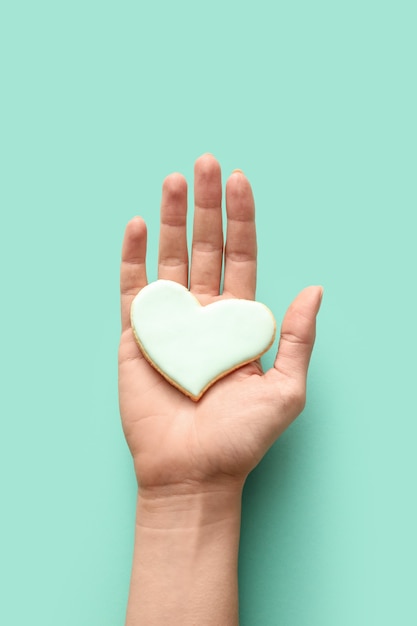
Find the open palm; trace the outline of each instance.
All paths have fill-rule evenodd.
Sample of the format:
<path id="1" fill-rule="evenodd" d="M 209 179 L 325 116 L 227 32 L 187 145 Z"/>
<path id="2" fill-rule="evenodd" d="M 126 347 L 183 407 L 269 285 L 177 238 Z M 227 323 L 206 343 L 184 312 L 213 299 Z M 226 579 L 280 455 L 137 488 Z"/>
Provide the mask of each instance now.
<path id="1" fill-rule="evenodd" d="M 315 320 L 320 304 L 322 288 L 310 287 L 302 291 L 290 306 L 283 321 L 278 352 L 274 367 L 264 374 L 258 361 L 234 371 L 213 385 L 198 402 L 194 402 L 172 386 L 145 360 L 136 343 L 130 324 L 130 309 L 133 299 L 146 284 L 146 226 L 141 218 L 135 218 L 127 225 L 122 252 L 121 282 L 122 333 L 119 352 L 119 390 L 121 417 L 127 441 L 133 455 L 138 481 L 142 488 L 175 487 L 200 485 L 221 479 L 242 481 L 278 436 L 302 410 L 305 400 L 306 374 L 315 336 Z M 158 277 L 175 281 L 189 288 L 203 305 L 225 298 L 255 299 L 257 250 L 254 214 L 254 202 L 250 184 L 242 172 L 236 171 L 229 177 L 226 186 L 227 238 L 224 252 L 221 205 L 222 191 L 220 166 L 213 156 L 206 154 L 197 160 L 195 166 L 195 205 L 191 265 L 189 274 L 186 234 L 187 184 L 181 174 L 172 174 L 164 180 L 162 195 Z M 220 282 L 224 263 L 224 290 L 220 295 Z"/>

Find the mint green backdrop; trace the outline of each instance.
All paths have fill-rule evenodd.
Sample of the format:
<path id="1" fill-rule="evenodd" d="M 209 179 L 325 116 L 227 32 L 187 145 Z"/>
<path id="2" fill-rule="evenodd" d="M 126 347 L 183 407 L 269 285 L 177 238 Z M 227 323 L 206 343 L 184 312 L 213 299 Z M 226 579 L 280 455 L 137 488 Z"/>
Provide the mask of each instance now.
<path id="1" fill-rule="evenodd" d="M 0 10 L 1 114 L 1 277 L 0 566 L 0 623 L 9 626 L 112 626 L 123 623 L 128 588 L 134 524 L 135 480 L 119 422 L 116 382 L 118 330 L 118 266 L 125 221 L 140 213 L 149 225 L 149 278 L 155 279 L 160 188 L 163 176 L 177 169 L 191 180 L 194 158 L 209 150 L 222 162 L 224 180 L 235 166 L 244 170 L 253 184 L 257 205 L 259 245 L 259 298 L 272 309 L 279 321 L 295 293 L 308 284 L 324 284 L 325 292 L 308 386 L 308 404 L 302 416 L 274 446 L 248 480 L 244 495 L 240 568 L 241 626 L 367 626 L 417 623 L 415 599 L 416 559 L 416 279 L 416 4 L 412 0 L 257 2 L 26 1 L 4 4 Z M 263 359 L 266 367 L 272 364 L 273 350 Z"/>

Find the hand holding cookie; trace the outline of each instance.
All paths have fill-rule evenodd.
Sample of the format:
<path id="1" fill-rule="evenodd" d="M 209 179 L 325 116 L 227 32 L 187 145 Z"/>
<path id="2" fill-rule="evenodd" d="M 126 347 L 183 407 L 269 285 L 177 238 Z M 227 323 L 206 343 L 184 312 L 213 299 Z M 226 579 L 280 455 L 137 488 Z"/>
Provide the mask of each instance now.
<path id="1" fill-rule="evenodd" d="M 186 234 L 187 206 L 187 183 L 180 174 L 172 174 L 165 179 L 162 192 L 158 276 L 161 281 L 146 288 L 146 226 L 141 218 L 135 218 L 127 225 L 122 254 L 121 279 L 122 329 L 119 355 L 119 381 L 120 405 L 123 427 L 134 460 L 138 481 L 142 490 L 198 490 L 208 484 L 231 481 L 241 486 L 250 470 L 257 464 L 271 444 L 304 407 L 306 375 L 315 335 L 315 320 L 320 304 L 322 291 L 321 287 L 309 287 L 302 291 L 289 308 L 282 324 L 280 343 L 274 367 L 264 374 L 256 357 L 272 345 L 274 324 L 262 349 L 253 348 L 250 357 L 240 356 L 226 367 L 216 356 L 221 352 L 231 352 L 240 342 L 238 335 L 230 340 L 230 346 L 214 335 L 205 345 L 201 337 L 212 332 L 212 321 L 201 331 L 197 323 L 194 329 L 194 308 L 182 330 L 169 328 L 173 317 L 184 320 L 184 312 L 174 313 L 172 301 L 179 297 L 190 298 L 191 306 L 213 318 L 211 304 L 232 301 L 229 315 L 247 315 L 238 311 L 238 301 L 253 301 L 255 297 L 257 251 L 253 195 L 249 182 L 240 170 L 233 172 L 226 184 L 226 244 L 224 249 L 221 201 L 222 193 L 220 166 L 213 156 L 205 154 L 195 164 L 193 240 L 190 265 Z M 141 319 L 148 318 L 146 342 L 151 335 L 151 351 L 155 346 L 154 329 L 149 330 L 149 321 L 157 317 L 163 322 L 155 326 L 160 342 L 156 341 L 157 360 L 162 353 L 162 365 L 150 356 L 141 339 Z M 171 288 L 173 296 L 162 293 L 159 304 L 142 296 L 155 285 Z M 200 376 L 208 360 L 221 362 L 220 373 Z M 253 336 L 262 331 L 263 320 L 255 314 L 256 303 L 249 302 L 253 307 Z M 182 337 L 187 333 L 191 338 L 187 344 L 202 347 L 184 352 Z M 137 296 L 141 307 L 136 323 L 132 303 Z M 221 276 L 224 265 L 224 288 L 220 294 Z M 233 322 L 224 337 L 232 336 Z M 168 357 L 170 370 L 167 375 L 165 362 Z M 269 312 L 264 324 L 272 324 Z M 224 323 L 216 319 L 214 326 Z M 215 306 L 216 315 L 222 306 Z M 210 351 L 209 344 L 217 347 Z M 243 332 L 249 335 L 246 325 Z"/>

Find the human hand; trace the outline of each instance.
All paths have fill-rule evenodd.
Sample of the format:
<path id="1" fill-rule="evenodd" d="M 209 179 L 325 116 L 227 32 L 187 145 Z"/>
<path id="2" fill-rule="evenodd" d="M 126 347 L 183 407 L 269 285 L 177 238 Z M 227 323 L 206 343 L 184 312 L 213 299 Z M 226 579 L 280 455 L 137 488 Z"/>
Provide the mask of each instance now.
<path id="1" fill-rule="evenodd" d="M 301 292 L 290 306 L 283 320 L 278 352 L 273 368 L 263 374 L 259 361 L 245 365 L 217 382 L 195 403 L 168 383 L 144 358 L 136 343 L 130 324 L 130 309 L 133 298 L 147 284 L 145 258 L 146 254 L 146 226 L 142 218 L 135 218 L 127 225 L 122 251 L 121 282 L 122 332 L 119 353 L 119 393 L 122 422 L 126 438 L 132 454 L 139 485 L 142 491 L 178 492 L 199 490 L 206 485 L 229 483 L 241 484 L 276 439 L 302 410 L 305 403 L 306 375 L 315 337 L 315 321 L 322 295 L 322 287 L 308 287 Z M 158 277 L 175 281 L 189 288 L 203 305 L 225 298 L 255 299 L 257 253 L 253 197 L 250 184 L 242 172 L 234 171 L 226 183 L 227 236 L 224 256 L 221 202 L 222 192 L 220 166 L 213 156 L 206 153 L 195 162 L 195 199 L 194 223 L 190 275 L 188 283 L 188 257 L 186 237 L 187 183 L 180 174 L 172 174 L 165 179 L 162 192 Z M 220 295 L 220 281 L 224 262 L 224 290 Z"/>

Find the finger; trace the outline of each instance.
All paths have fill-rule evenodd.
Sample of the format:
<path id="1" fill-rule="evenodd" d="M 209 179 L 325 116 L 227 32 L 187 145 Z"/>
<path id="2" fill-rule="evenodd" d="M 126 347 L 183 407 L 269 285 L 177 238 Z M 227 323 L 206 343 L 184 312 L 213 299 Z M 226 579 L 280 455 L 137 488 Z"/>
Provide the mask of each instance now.
<path id="1" fill-rule="evenodd" d="M 139 217 L 134 217 L 127 225 L 123 242 L 122 251 L 122 257 L 120 277 L 122 330 L 124 330 L 130 326 L 130 309 L 132 301 L 139 291 L 147 284 L 146 269 L 146 250 L 147 234 L 146 225 L 143 219 Z"/>
<path id="2" fill-rule="evenodd" d="M 180 174 L 171 174 L 164 180 L 162 191 L 158 270 L 158 278 L 174 281 L 188 287 L 188 256 L 186 232 L 187 192 L 187 184 L 185 178 Z"/>
<path id="3" fill-rule="evenodd" d="M 223 245 L 221 198 L 222 194 L 220 165 L 212 155 L 206 154 L 197 159 L 195 166 L 194 188 L 195 202 L 190 285 L 193 292 L 214 295 L 219 295 L 222 265 Z"/>
<path id="4" fill-rule="evenodd" d="M 224 291 L 229 293 L 238 298 L 255 299 L 256 282 L 257 250 L 255 220 L 255 206 L 251 186 L 244 173 L 237 169 L 229 178 L 226 185 L 227 234 L 226 241 L 225 262 Z"/>
<path id="5" fill-rule="evenodd" d="M 290 393 L 290 399 L 295 408 L 296 413 L 301 412 L 305 402 L 305 395 L 307 371 L 315 339 L 316 327 L 316 319 L 320 306 L 323 292 L 323 288 L 319 286 L 312 286 L 306 288 L 297 296 L 288 309 L 282 324 L 279 346 L 274 368 L 269 371 L 279 379 L 281 391 L 287 389 Z"/>

